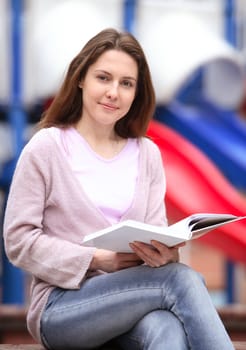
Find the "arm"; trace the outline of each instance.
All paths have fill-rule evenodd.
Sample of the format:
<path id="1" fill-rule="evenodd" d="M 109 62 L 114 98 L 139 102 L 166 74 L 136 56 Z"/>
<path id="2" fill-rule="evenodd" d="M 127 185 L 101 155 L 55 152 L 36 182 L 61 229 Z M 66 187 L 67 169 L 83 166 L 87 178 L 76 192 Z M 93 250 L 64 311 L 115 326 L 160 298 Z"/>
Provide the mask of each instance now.
<path id="1" fill-rule="evenodd" d="M 146 163 L 148 168 L 149 180 L 149 188 L 147 200 L 147 207 L 146 211 L 145 222 L 149 224 L 164 226 L 167 226 L 167 221 L 165 203 L 164 201 L 166 189 L 166 181 L 164 168 L 163 163 L 159 149 L 152 141 L 148 140 L 146 141 L 150 143 L 148 151 Z"/>
<path id="2" fill-rule="evenodd" d="M 132 253 L 126 253 L 114 252 L 109 250 L 97 249 L 94 254 L 93 258 L 90 265 L 90 269 L 93 270 L 101 270 L 107 272 L 113 272 L 127 268 L 133 267 L 139 265 L 143 263 L 143 260 L 139 258 L 138 254 Z"/>
<path id="3" fill-rule="evenodd" d="M 47 147 L 43 153 L 40 151 L 38 156 L 33 150 L 24 150 L 21 156 L 16 169 L 11 186 L 5 213 L 4 226 L 4 237 L 6 254 L 11 262 L 15 265 L 27 271 L 37 277 L 51 284 L 65 288 L 78 288 L 86 273 L 93 256 L 95 248 L 86 248 L 76 243 L 65 240 L 60 237 L 48 234 L 47 229 L 44 225 L 44 218 L 48 211 L 51 212 L 55 206 L 50 195 L 54 179 L 52 179 L 49 167 L 50 161 L 49 147 Z"/>
<path id="4" fill-rule="evenodd" d="M 147 166 L 149 166 L 150 182 L 148 196 L 147 201 L 148 199 L 145 222 L 156 225 L 167 225 L 167 220 L 164 200 L 166 188 L 166 181 L 162 158 L 159 150 L 156 145 L 152 145 L 149 150 L 147 161 Z M 179 253 L 178 249 L 185 244 L 181 244 L 174 247 L 170 248 L 159 242 L 153 240 L 151 245 L 140 242 L 134 242 L 130 244 L 133 251 L 148 265 L 152 267 L 158 267 L 166 264 L 170 262 L 175 262 L 179 261 Z"/>

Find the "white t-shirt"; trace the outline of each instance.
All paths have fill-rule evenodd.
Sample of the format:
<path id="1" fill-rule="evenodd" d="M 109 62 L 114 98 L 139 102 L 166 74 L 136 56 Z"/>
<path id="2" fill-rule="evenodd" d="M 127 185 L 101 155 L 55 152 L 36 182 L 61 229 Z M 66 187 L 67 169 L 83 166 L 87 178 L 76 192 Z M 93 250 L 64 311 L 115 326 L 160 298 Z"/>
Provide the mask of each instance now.
<path id="1" fill-rule="evenodd" d="M 94 204 L 102 213 L 110 223 L 117 223 L 131 206 L 134 195 L 138 173 L 139 148 L 137 139 L 129 138 L 121 152 L 111 159 L 106 159 L 95 153 L 85 139 L 78 133 L 76 129 L 72 127 L 66 129 L 62 129 L 55 127 L 49 129 L 52 135 L 56 140 L 79 182 L 83 190 Z"/>

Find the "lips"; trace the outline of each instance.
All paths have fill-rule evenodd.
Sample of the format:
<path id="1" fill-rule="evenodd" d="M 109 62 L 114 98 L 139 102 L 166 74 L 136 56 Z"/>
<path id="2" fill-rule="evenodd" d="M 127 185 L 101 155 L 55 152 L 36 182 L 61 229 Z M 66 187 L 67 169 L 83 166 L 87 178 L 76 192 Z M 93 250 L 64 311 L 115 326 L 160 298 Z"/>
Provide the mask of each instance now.
<path id="1" fill-rule="evenodd" d="M 118 106 L 112 104 L 104 103 L 100 103 L 100 105 L 104 108 L 108 110 L 114 111 L 118 109 Z"/>

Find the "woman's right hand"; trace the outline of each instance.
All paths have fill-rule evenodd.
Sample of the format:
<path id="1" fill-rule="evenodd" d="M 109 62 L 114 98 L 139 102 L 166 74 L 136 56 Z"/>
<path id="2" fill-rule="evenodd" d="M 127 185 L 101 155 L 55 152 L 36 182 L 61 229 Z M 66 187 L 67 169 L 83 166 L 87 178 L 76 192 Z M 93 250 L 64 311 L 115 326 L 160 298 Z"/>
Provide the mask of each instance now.
<path id="1" fill-rule="evenodd" d="M 105 272 L 114 272 L 123 269 L 143 264 L 143 261 L 134 253 L 124 253 L 114 252 L 109 250 L 97 249 L 94 254 L 93 258 L 89 267 L 89 270 L 101 270 Z"/>

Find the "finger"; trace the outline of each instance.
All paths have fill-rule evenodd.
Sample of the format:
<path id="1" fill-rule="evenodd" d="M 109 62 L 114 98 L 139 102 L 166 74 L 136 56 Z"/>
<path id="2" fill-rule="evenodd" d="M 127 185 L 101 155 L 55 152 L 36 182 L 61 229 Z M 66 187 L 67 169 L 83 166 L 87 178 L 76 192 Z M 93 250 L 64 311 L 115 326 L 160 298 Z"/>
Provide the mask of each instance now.
<path id="1" fill-rule="evenodd" d="M 173 262 L 177 262 L 179 259 L 179 252 L 177 247 L 168 247 L 164 244 L 158 241 L 154 240 L 152 240 L 151 243 L 160 254 L 163 265 L 167 263 Z"/>
<path id="2" fill-rule="evenodd" d="M 140 251 L 145 255 L 153 257 L 155 253 L 157 257 L 159 253 L 159 252 L 153 245 L 142 242 L 136 241 L 135 241 L 132 243 L 134 247 L 138 249 L 138 251 Z"/>
<path id="3" fill-rule="evenodd" d="M 143 249 L 145 248 L 154 250 L 155 249 L 152 244 L 143 242 L 141 241 L 133 241 L 135 242 L 130 242 L 138 246 Z"/>
<path id="4" fill-rule="evenodd" d="M 154 248 L 160 252 L 164 253 L 168 251 L 170 248 L 164 244 L 160 242 L 155 240 L 151 240 L 151 243 Z"/>
<path id="5" fill-rule="evenodd" d="M 139 243 L 130 243 L 130 246 L 133 250 L 147 265 L 151 266 L 153 265 L 149 257 L 144 252 L 138 244 Z"/>
<path id="6" fill-rule="evenodd" d="M 180 249 L 178 248 L 182 247 L 186 245 L 186 242 L 183 242 L 171 247 L 169 247 L 161 242 L 160 241 L 152 240 L 151 243 L 157 250 L 162 251 L 166 250 L 167 249 Z"/>
<path id="7" fill-rule="evenodd" d="M 175 248 L 171 248 L 172 253 L 173 257 L 172 258 L 172 262 L 179 262 L 179 258 L 180 258 L 179 254 L 179 250 Z"/>
<path id="8" fill-rule="evenodd" d="M 151 246 L 142 242 L 134 242 L 133 246 L 135 247 L 135 251 L 138 255 L 142 257 L 147 264 L 153 267 L 157 267 L 162 266 L 168 263 L 175 262 L 179 261 L 179 256 L 178 249 L 174 248 L 170 248 L 158 241 L 152 240 L 154 241 L 150 242 L 154 244 Z"/>
<path id="9" fill-rule="evenodd" d="M 142 242 L 135 242 L 130 244 L 133 250 L 143 259 L 146 264 L 152 267 L 158 267 L 164 264 L 162 260 L 161 259 L 160 253 L 148 244 L 146 244 Z"/>
<path id="10" fill-rule="evenodd" d="M 173 248 L 177 249 L 182 247 L 186 245 L 186 242 L 181 242 L 183 243 L 180 243 L 172 247 Z"/>
<path id="11" fill-rule="evenodd" d="M 123 269 L 132 267 L 142 265 L 143 263 L 143 261 L 141 260 L 137 260 L 139 261 L 125 261 L 120 264 L 119 269 Z"/>
<path id="12" fill-rule="evenodd" d="M 135 253 L 117 253 L 118 258 L 122 260 L 129 261 L 136 261 L 140 260 L 138 255 Z"/>

